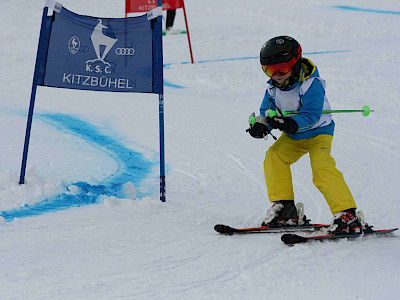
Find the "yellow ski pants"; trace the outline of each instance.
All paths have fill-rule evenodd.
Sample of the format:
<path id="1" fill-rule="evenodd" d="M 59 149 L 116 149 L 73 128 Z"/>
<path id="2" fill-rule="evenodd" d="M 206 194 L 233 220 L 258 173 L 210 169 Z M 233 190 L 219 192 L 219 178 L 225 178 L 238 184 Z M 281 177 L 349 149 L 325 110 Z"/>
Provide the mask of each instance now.
<path id="1" fill-rule="evenodd" d="M 294 195 L 290 165 L 299 160 L 305 154 L 309 152 L 314 184 L 324 196 L 333 214 L 351 208 L 357 208 L 354 200 L 341 172 L 337 170 L 335 162 L 330 153 L 333 136 L 329 135 L 321 135 L 311 138 L 299 140 L 294 140 L 284 133 L 282 133 L 281 137 L 270 147 L 266 154 L 264 165 L 265 178 L 270 202 L 282 200 L 294 200 Z"/>

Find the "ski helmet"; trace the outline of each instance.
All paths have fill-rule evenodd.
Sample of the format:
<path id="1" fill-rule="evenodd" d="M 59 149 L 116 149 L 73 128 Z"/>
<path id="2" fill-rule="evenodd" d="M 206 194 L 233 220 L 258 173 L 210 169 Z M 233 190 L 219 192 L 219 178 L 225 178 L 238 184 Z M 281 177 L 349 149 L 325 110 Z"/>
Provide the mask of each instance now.
<path id="1" fill-rule="evenodd" d="M 283 74 L 289 72 L 292 68 L 294 75 L 300 74 L 300 62 L 302 53 L 302 49 L 300 44 L 296 40 L 291 37 L 287 36 L 279 36 L 271 39 L 266 42 L 262 47 L 260 53 L 260 62 L 262 66 L 264 72 L 270 77 L 276 73 L 281 73 Z"/>

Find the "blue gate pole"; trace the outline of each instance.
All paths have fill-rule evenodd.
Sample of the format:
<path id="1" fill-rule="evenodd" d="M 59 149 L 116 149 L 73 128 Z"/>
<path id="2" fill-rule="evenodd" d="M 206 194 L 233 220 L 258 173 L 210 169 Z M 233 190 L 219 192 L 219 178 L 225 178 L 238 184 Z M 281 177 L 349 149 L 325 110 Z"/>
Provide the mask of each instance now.
<path id="1" fill-rule="evenodd" d="M 159 98 L 159 115 L 160 147 L 160 199 L 163 203 L 164 202 L 166 201 L 165 172 L 165 161 L 164 140 L 164 95 L 160 93 Z"/>
<path id="2" fill-rule="evenodd" d="M 33 117 L 34 106 L 36 95 L 37 85 L 35 82 L 35 75 L 34 77 L 34 82 L 32 86 L 32 87 L 29 110 L 27 123 L 24 146 L 22 162 L 20 176 L 19 184 L 24 184 L 27 160 L 28 151 L 30 138 L 32 121 Z"/>
<path id="3" fill-rule="evenodd" d="M 164 137 L 164 100 L 163 77 L 163 57 L 161 54 L 161 57 L 157 57 L 157 64 L 159 67 L 157 72 L 159 72 L 157 77 L 161 80 L 161 85 L 159 93 L 159 132 L 160 154 L 160 200 L 165 203 L 166 199 L 166 192 L 165 169 L 165 160 Z M 157 47 L 160 47 L 162 54 L 162 16 L 158 16 L 155 31 L 156 29 L 156 41 Z M 162 12 L 162 0 L 157 0 L 157 6 L 160 7 Z"/>
<path id="4" fill-rule="evenodd" d="M 31 130 L 34 109 L 37 87 L 42 80 L 43 82 L 44 70 L 44 62 L 46 61 L 48 45 L 50 35 L 51 27 L 51 17 L 47 17 L 48 8 L 46 6 L 43 11 L 42 21 L 41 26 L 38 45 L 34 74 L 31 93 L 30 103 L 27 123 L 24 146 L 22 162 L 20 176 L 19 184 L 24 184 L 28 152 Z"/>

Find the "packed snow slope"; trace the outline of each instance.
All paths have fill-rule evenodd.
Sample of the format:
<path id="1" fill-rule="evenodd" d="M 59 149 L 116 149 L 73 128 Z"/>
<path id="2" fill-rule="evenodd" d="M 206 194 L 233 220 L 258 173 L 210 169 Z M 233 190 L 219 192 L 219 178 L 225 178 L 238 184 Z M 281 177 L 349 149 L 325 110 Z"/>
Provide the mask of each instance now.
<path id="1" fill-rule="evenodd" d="M 376 111 L 368 117 L 357 114 L 335 114 L 336 129 L 332 153 L 368 223 L 380 228 L 399 227 L 400 204 L 398 200 L 400 123 L 397 111 L 399 101 L 400 27 L 400 3 L 396 1 L 271 0 L 185 1 L 195 64 L 191 64 L 186 35 L 168 35 L 163 38 L 165 90 L 165 136 L 167 175 L 167 203 L 158 200 L 158 97 L 154 95 L 106 93 L 45 88 L 38 88 L 25 185 L 18 185 L 27 114 L 42 12 L 44 1 L 15 0 L 1 2 L 0 61 L 0 141 L 0 299 L 362 299 L 397 299 L 400 294 L 400 236 L 289 246 L 282 244 L 279 235 L 222 236 L 213 231 L 214 224 L 223 223 L 238 227 L 259 225 L 268 205 L 262 162 L 273 140 L 254 140 L 245 131 L 250 113 L 258 112 L 267 79 L 261 70 L 257 57 L 262 44 L 275 35 L 291 35 L 302 44 L 304 54 L 318 66 L 321 75 L 327 82 L 327 94 L 333 109 L 358 109 L 367 104 Z M 296 201 L 304 203 L 306 216 L 314 222 L 329 223 L 332 217 L 325 200 L 313 184 L 308 155 L 292 166 Z M 124 17 L 124 0 L 63 0 L 62 5 L 76 13 L 100 17 Z M 183 12 L 178 10 L 174 28 L 184 30 Z M 135 172 L 136 164 L 145 165 L 144 172 Z"/>

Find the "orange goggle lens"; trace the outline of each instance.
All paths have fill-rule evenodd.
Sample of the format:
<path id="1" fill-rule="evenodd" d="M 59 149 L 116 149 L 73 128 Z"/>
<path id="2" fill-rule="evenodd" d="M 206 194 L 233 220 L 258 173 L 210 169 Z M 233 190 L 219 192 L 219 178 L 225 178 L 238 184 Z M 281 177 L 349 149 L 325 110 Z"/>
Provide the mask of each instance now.
<path id="1" fill-rule="evenodd" d="M 282 62 L 284 63 L 280 63 L 271 65 L 262 65 L 262 69 L 267 76 L 271 77 L 274 75 L 282 76 L 290 72 L 292 66 L 287 62 Z"/>

